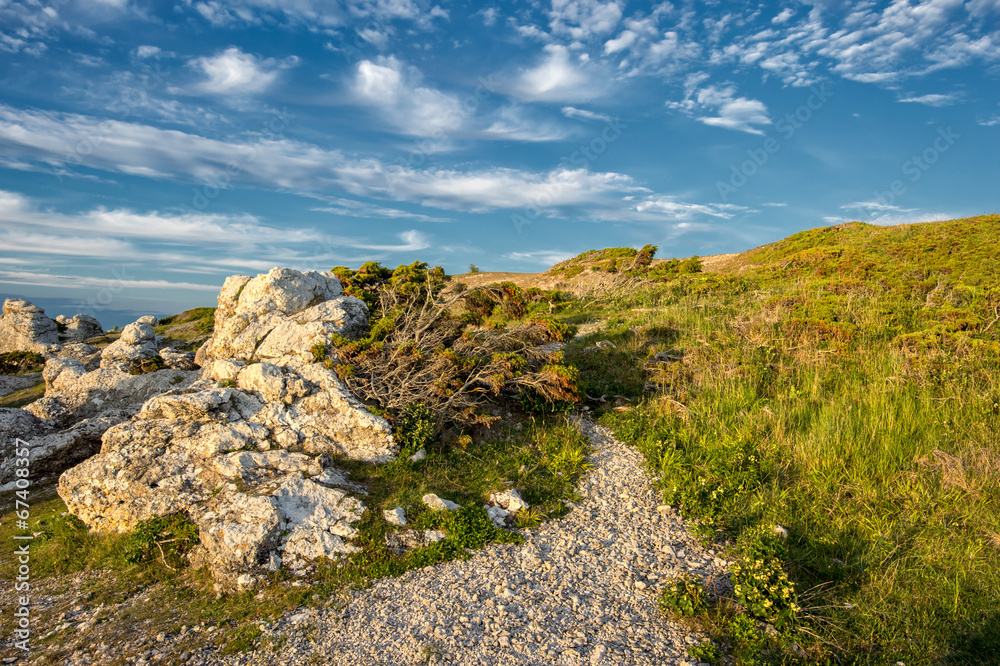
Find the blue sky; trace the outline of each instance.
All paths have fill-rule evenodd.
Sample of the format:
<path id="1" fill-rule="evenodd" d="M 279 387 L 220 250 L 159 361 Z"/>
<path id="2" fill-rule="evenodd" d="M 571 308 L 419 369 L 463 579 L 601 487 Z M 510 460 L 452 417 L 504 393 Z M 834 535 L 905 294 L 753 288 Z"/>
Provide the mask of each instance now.
<path id="1" fill-rule="evenodd" d="M 486 270 L 536 271 L 589 248 L 656 243 L 662 257 L 742 251 L 804 229 L 855 219 L 887 224 L 996 212 L 1000 107 L 1000 0 L 754 3 L 569 0 L 496 4 L 414 0 L 185 0 L 175 3 L 128 0 L 0 1 L 0 294 L 30 297 L 54 314 L 88 311 L 110 326 L 145 312 L 165 314 L 212 303 L 225 276 L 284 266 L 316 270 L 377 259 L 390 266 L 421 259 L 458 274 L 474 263 Z"/>

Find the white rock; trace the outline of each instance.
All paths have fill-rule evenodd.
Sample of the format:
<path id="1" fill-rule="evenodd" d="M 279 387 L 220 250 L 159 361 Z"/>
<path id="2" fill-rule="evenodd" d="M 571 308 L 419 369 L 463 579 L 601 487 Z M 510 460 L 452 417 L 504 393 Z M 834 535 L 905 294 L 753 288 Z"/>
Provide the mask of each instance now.
<path id="1" fill-rule="evenodd" d="M 318 342 L 323 342 L 334 332 L 349 336 L 362 335 L 367 327 L 367 308 L 357 299 L 343 296 L 339 279 L 330 273 L 310 272 L 305 273 L 285 268 L 276 268 L 252 278 L 245 276 L 232 276 L 227 279 L 219 295 L 213 335 L 198 352 L 196 359 L 203 367 L 210 359 L 235 358 L 247 361 L 262 358 L 273 358 L 291 355 L 307 361 L 312 360 L 311 347 Z"/>
<path id="2" fill-rule="evenodd" d="M 103 335 L 104 331 L 99 321 L 93 317 L 85 314 L 78 314 L 71 318 L 63 317 L 57 317 L 57 321 L 65 326 L 65 330 L 59 334 L 60 338 L 67 341 L 80 341 Z"/>
<path id="3" fill-rule="evenodd" d="M 460 505 L 445 499 L 439 497 L 438 495 L 432 493 L 430 494 L 426 494 L 421 498 L 425 505 L 426 505 L 433 510 L 445 511 L 443 510 L 452 511 L 459 509 Z"/>
<path id="4" fill-rule="evenodd" d="M 442 540 L 446 538 L 446 533 L 442 531 L 438 530 L 424 530 L 423 533 L 425 538 L 428 543 L 435 543 Z"/>
<path id="5" fill-rule="evenodd" d="M 527 509 L 531 506 L 523 500 L 517 490 L 512 488 L 499 493 L 493 493 L 490 497 L 490 502 L 505 509 L 511 513 L 516 513 L 524 509 Z"/>
<path id="6" fill-rule="evenodd" d="M 160 349 L 159 354 L 168 367 L 176 369 L 187 370 L 193 370 L 199 368 L 195 362 L 195 353 L 178 351 L 171 347 Z"/>
<path id="7" fill-rule="evenodd" d="M 422 448 L 409 457 L 410 462 L 419 462 L 427 458 L 427 453 L 425 448 Z"/>
<path id="8" fill-rule="evenodd" d="M 23 299 L 12 298 L 4 300 L 3 313 L 0 317 L 0 352 L 19 351 L 48 352 L 52 351 L 58 346 L 58 329 L 55 322 L 46 316 L 43 309 Z"/>
<path id="9" fill-rule="evenodd" d="M 118 339 L 102 351 L 100 364 L 102 368 L 115 368 L 127 371 L 133 364 L 157 356 L 156 335 L 151 325 L 143 321 L 138 321 L 126 326 Z"/>
<path id="10" fill-rule="evenodd" d="M 484 505 L 484 508 L 495 526 L 499 528 L 504 528 L 506 525 L 506 521 L 509 516 L 509 512 L 503 508 L 498 506 Z"/>
<path id="11" fill-rule="evenodd" d="M 384 510 L 383 515 L 387 522 L 399 526 L 404 526 L 408 523 L 405 514 L 405 510 L 401 507 L 397 507 L 390 510 Z"/>

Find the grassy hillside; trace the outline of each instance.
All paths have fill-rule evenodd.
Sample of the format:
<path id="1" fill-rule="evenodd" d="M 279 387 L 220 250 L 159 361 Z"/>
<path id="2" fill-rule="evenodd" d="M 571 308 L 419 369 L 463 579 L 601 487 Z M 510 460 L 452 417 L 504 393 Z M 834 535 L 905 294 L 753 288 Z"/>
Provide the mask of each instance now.
<path id="1" fill-rule="evenodd" d="M 561 513 L 585 464 L 585 442 L 561 414 L 580 397 L 598 419 L 645 454 L 666 501 L 697 520 L 704 538 L 724 544 L 733 563 L 733 586 L 698 580 L 677 580 L 660 597 L 666 613 L 696 616 L 716 637 L 715 645 L 692 646 L 692 656 L 706 662 L 741 664 L 994 664 L 1000 647 L 1000 258 L 1000 217 L 993 215 L 941 223 L 884 228 L 857 223 L 805 231 L 744 254 L 662 261 L 629 247 L 586 252 L 541 274 L 461 275 L 446 287 L 442 270 L 418 263 L 391 271 L 376 264 L 338 271 L 344 283 L 373 307 L 371 331 L 361 341 L 331 340 L 339 350 L 325 361 L 377 411 L 390 417 L 407 452 L 426 447 L 428 458 L 412 463 L 407 454 L 388 466 L 340 461 L 369 492 L 357 553 L 344 563 L 320 566 L 309 586 L 297 586 L 279 572 L 266 590 L 214 600 L 204 575 L 188 570 L 180 553 L 153 548 L 186 523 L 157 523 L 126 535 L 92 535 L 52 496 L 32 507 L 39 590 L 59 589 L 78 571 L 96 572 L 93 604 L 137 598 L 132 614 L 106 631 L 128 631 L 136 619 L 170 613 L 170 622 L 218 624 L 227 652 L 259 647 L 259 622 L 301 604 L 333 604 L 351 586 L 457 556 L 495 536 L 492 526 L 456 532 L 448 543 L 400 555 L 388 552 L 380 509 L 405 505 L 422 527 L 437 527 L 418 500 L 425 491 L 444 492 L 477 512 L 492 490 L 514 483 L 534 508 L 519 521 L 526 528 Z M 193 349 L 213 330 L 214 309 L 201 308 L 161 320 L 157 332 Z M 57 631 L 44 639 L 54 651 L 77 649 Z M 486 398 L 455 407 L 454 395 L 469 387 Z M 541 342 L 563 341 L 574 325 L 581 331 L 560 354 Z M 574 399 L 552 400 L 545 375 Z M 407 378 L 434 375 L 417 396 Z M 55 625 L 58 606 L 39 616 L 41 626 Z M 6 520 L 0 537 L 13 538 L 15 521 Z M 442 299 L 440 310 L 426 305 L 431 290 Z M 9 554 L 0 563 L 8 575 L 16 564 Z"/>
<path id="2" fill-rule="evenodd" d="M 591 314 L 607 319 L 607 328 L 571 342 L 565 358 L 579 368 L 584 390 L 594 399 L 629 398 L 635 406 L 607 410 L 601 419 L 642 450 L 659 473 L 665 498 L 702 522 L 706 537 L 730 541 L 737 564 L 734 595 L 705 615 L 737 663 L 992 663 L 1000 646 L 1000 312 L 1000 264 L 996 251 L 1000 219 L 994 215 L 934 224 L 884 228 L 857 223 L 807 231 L 731 259 L 718 273 L 685 275 L 624 292 Z"/>

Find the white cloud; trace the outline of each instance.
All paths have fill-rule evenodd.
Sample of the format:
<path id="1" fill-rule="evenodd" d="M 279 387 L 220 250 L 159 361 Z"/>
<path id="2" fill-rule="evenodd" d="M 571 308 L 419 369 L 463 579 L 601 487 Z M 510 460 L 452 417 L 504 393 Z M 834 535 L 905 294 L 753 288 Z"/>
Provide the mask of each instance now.
<path id="1" fill-rule="evenodd" d="M 431 28 L 435 19 L 448 19 L 448 11 L 423 0 L 352 0 L 344 3 L 325 0 L 185 0 L 185 4 L 191 7 L 212 24 L 218 26 L 240 23 L 256 25 L 266 22 L 288 25 L 295 27 L 321 28 L 328 31 L 348 25 L 353 21 L 364 24 L 373 22 L 387 24 L 394 21 L 407 21 L 424 30 Z"/>
<path id="2" fill-rule="evenodd" d="M 700 216 L 712 217 L 726 219 L 732 218 L 735 214 L 748 210 L 744 207 L 731 204 L 697 204 L 680 201 L 671 196 L 649 197 L 636 205 L 636 211 L 643 213 L 658 213 L 668 215 L 672 220 L 685 221 Z"/>
<path id="3" fill-rule="evenodd" d="M 552 0 L 552 8 L 549 12 L 551 30 L 556 34 L 565 34 L 575 40 L 584 41 L 610 33 L 620 22 L 622 15 L 622 7 L 616 2 L 601 2 L 597 0 Z"/>
<path id="4" fill-rule="evenodd" d="M 478 11 L 475 15 L 480 15 L 485 26 L 490 27 L 496 24 L 499 14 L 497 7 L 490 7 Z"/>
<path id="5" fill-rule="evenodd" d="M 522 72 L 513 91 L 523 99 L 531 101 L 585 101 L 605 95 L 607 85 L 591 74 L 592 70 L 573 56 L 566 46 L 555 44 L 544 46 L 545 55 L 537 66 Z"/>
<path id="6" fill-rule="evenodd" d="M 64 289 L 73 289 L 90 288 L 107 289 L 110 279 L 87 276 L 58 274 L 33 271 L 10 271 L 0 270 L 0 283 L 23 286 L 50 287 Z M 183 291 L 192 291 L 217 293 L 221 285 L 156 280 L 116 279 L 113 283 L 114 288 L 127 289 L 144 289 L 167 290 L 172 292 Z"/>
<path id="7" fill-rule="evenodd" d="M 904 209 L 898 206 L 886 204 L 876 201 L 864 201 L 862 202 L 855 202 L 847 204 L 841 206 L 841 209 L 849 210 L 853 209 L 879 212 L 892 211 L 910 212 L 916 209 Z"/>
<path id="8" fill-rule="evenodd" d="M 978 122 L 979 125 L 984 126 L 995 126 L 1000 125 L 1000 115 L 996 115 L 988 119 Z"/>
<path id="9" fill-rule="evenodd" d="M 759 135 L 764 134 L 760 127 L 772 124 L 766 107 L 762 101 L 736 96 L 736 87 L 731 85 L 723 87 L 708 86 L 696 91 L 690 90 L 692 81 L 697 85 L 698 79 L 689 79 L 689 93 L 682 102 L 666 102 L 667 107 L 691 115 L 704 124 Z"/>
<path id="10" fill-rule="evenodd" d="M 608 122 L 612 122 L 612 117 L 608 115 L 594 112 L 588 110 L 580 109 L 570 106 L 564 106 L 561 110 L 564 116 L 570 118 L 594 121 Z"/>
<path id="11" fill-rule="evenodd" d="M 502 256 L 513 261 L 536 264 L 548 267 L 559 263 L 574 256 L 574 253 L 555 250 L 537 250 L 539 251 L 521 252 L 511 252 Z"/>
<path id="12" fill-rule="evenodd" d="M 263 60 L 252 54 L 245 53 L 235 46 L 227 49 L 213 56 L 193 59 L 189 65 L 205 74 L 205 80 L 195 86 L 195 90 L 203 93 L 223 95 L 236 95 L 260 93 L 269 88 L 277 80 L 279 70 L 296 65 L 298 61 L 294 56 L 281 62 L 271 59 Z"/>
<path id="13" fill-rule="evenodd" d="M 384 120 L 406 135 L 443 137 L 462 128 L 467 116 L 457 98 L 432 88 L 420 85 L 421 75 L 413 68 L 407 68 L 394 57 L 380 57 L 374 60 L 363 60 L 357 66 L 352 86 L 355 98 L 357 102 L 377 109 Z"/>
<path id="14" fill-rule="evenodd" d="M 782 24 L 787 23 L 790 18 L 795 15 L 795 10 L 789 8 L 785 8 L 776 16 L 772 20 L 772 24 Z"/>
<path id="15" fill-rule="evenodd" d="M 160 47 L 149 45 L 143 45 L 135 48 L 135 56 L 141 59 L 145 59 L 156 56 L 161 53 Z"/>
<path id="16" fill-rule="evenodd" d="M 619 36 L 613 39 L 609 40 L 604 44 L 603 51 L 605 55 L 612 54 L 629 48 L 638 40 L 638 35 L 631 30 L 624 30 Z"/>
<path id="17" fill-rule="evenodd" d="M 912 96 L 900 99 L 899 102 L 910 103 L 916 103 L 929 106 L 940 107 L 953 105 L 959 99 L 959 95 L 954 93 L 947 94 L 928 94 L 920 96 Z"/>
<path id="18" fill-rule="evenodd" d="M 435 217 L 389 207 L 381 206 L 346 198 L 315 195 L 318 198 L 333 205 L 311 209 L 318 212 L 324 212 L 346 217 L 385 219 L 411 219 L 423 222 L 452 222 L 450 218 Z"/>
<path id="19" fill-rule="evenodd" d="M 128 280 L 116 286 L 135 289 L 175 289 L 179 291 L 216 291 L 224 276 L 235 272 L 262 271 L 278 265 L 307 269 L 328 269 L 333 262 L 368 260 L 373 254 L 404 253 L 423 251 L 435 244 L 430 236 L 414 229 L 393 234 L 397 242 L 386 242 L 384 235 L 347 237 L 328 234 L 313 228 L 271 226 L 249 215 L 239 216 L 97 208 L 77 213 L 62 213 L 41 207 L 39 202 L 14 192 L 0 190 L 0 217 L 5 223 L 0 238 L 4 250 L 23 258 L 18 263 L 31 264 L 32 271 L 0 271 L 0 282 L 79 289 L 94 286 L 107 286 L 108 279 L 86 278 L 86 274 L 102 273 L 108 265 L 130 267 L 128 274 L 156 275 L 158 279 Z M 180 282 L 159 277 L 178 273 L 214 275 L 212 284 Z M 76 282 L 69 283 L 54 271 L 77 270 Z"/>

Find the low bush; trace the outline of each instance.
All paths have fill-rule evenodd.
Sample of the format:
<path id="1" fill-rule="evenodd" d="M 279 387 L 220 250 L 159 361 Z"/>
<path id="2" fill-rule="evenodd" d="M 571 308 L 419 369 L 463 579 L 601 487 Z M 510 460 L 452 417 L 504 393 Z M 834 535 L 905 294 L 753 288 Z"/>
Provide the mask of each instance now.
<path id="1" fill-rule="evenodd" d="M 15 375 L 24 373 L 41 371 L 45 364 L 45 359 L 41 354 L 33 352 L 23 351 L 14 351 L 8 352 L 0 353 L 0 374 L 9 375 Z"/>

